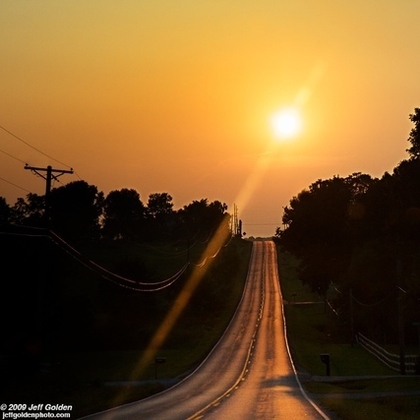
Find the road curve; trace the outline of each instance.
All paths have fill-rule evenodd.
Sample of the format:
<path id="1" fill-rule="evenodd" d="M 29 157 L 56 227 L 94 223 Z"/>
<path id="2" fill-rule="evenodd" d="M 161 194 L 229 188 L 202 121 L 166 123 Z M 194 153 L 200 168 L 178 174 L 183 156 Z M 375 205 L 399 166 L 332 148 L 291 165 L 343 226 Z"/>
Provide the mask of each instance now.
<path id="1" fill-rule="evenodd" d="M 253 246 L 246 285 L 241 302 L 229 326 L 221 339 L 203 363 L 191 375 L 171 389 L 145 399 L 86 417 L 91 420 L 143 419 L 224 419 L 291 418 L 329 418 L 312 403 L 303 392 L 297 379 L 289 355 L 284 333 L 284 325 L 275 246 L 272 241 L 256 241 Z"/>

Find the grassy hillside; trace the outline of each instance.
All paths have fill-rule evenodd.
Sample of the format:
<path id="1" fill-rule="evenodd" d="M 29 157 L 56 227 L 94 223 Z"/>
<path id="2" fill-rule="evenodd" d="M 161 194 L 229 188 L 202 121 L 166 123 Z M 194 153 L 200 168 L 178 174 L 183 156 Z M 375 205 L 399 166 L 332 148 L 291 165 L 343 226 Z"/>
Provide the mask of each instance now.
<path id="1" fill-rule="evenodd" d="M 5 403 L 46 401 L 73 405 L 74 418 L 143 397 L 163 389 L 196 366 L 208 353 L 223 332 L 239 302 L 247 272 L 251 246 L 250 242 L 239 240 L 231 241 L 212 262 L 202 267 L 201 280 L 173 327 L 153 355 L 166 358 L 166 363 L 155 366 L 152 359 L 140 370 L 139 363 L 149 346 L 155 332 L 162 324 L 187 283 L 193 269 L 192 265 L 174 285 L 160 292 L 152 293 L 141 293 L 122 288 L 90 271 L 45 239 L 23 238 L 8 241 L 7 268 L 13 267 L 14 276 L 2 284 L 2 296 L 8 296 L 8 306 L 2 310 L 10 317 L 2 317 L 2 326 L 10 335 L 10 340 L 2 345 L 2 396 Z M 178 244 L 151 247 L 132 243 L 88 244 L 80 250 L 83 255 L 109 270 L 122 276 L 143 281 L 155 281 L 171 275 L 187 262 L 199 262 L 205 244 L 196 244 L 189 252 Z"/>
<path id="2" fill-rule="evenodd" d="M 351 346 L 349 333 L 332 312 L 325 307 L 319 296 L 310 292 L 308 288 L 299 281 L 297 274 L 298 262 L 289 254 L 279 250 L 279 266 L 280 280 L 285 306 L 285 312 L 289 343 L 295 364 L 302 378 L 303 385 L 314 399 L 330 412 L 334 418 L 355 420 L 377 418 L 418 418 L 420 414 L 420 377 L 411 375 L 403 377 L 385 366 L 358 345 Z M 330 353 L 331 363 L 331 375 L 343 378 L 332 383 L 326 375 L 326 368 L 320 359 L 320 353 Z M 326 380 L 318 380 L 323 376 Z M 312 376 L 318 376 L 317 381 Z M 375 379 L 366 378 L 371 376 Z"/>

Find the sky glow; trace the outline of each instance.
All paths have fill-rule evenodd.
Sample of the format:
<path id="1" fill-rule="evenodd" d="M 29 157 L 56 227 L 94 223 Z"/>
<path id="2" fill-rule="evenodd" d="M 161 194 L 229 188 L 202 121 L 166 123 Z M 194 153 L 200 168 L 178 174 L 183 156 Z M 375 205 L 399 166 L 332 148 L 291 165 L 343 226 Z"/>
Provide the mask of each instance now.
<path id="1" fill-rule="evenodd" d="M 316 180 L 360 171 L 379 177 L 407 157 L 407 140 L 411 126 L 408 116 L 420 103 L 420 56 L 412 42 L 419 37 L 420 2 L 406 0 L 362 1 L 347 2 L 304 0 L 223 1 L 169 0 L 142 1 L 76 0 L 21 2 L 7 0 L 0 3 L 0 90 L 0 125 L 45 153 L 41 154 L 4 132 L 0 131 L 0 194 L 11 205 L 29 192 L 44 194 L 44 181 L 23 169 L 24 165 L 75 168 L 75 174 L 60 177 L 62 184 L 82 179 L 107 194 L 112 190 L 135 188 L 145 203 L 150 193 L 167 192 L 174 198 L 175 209 L 202 198 L 226 202 L 231 212 L 238 197 L 247 197 L 238 209 L 247 235 L 271 236 L 281 224 L 282 209 L 290 199 Z M 273 129 L 269 116 L 286 106 L 296 107 L 302 113 L 302 130 L 298 135 L 273 147 Z"/>

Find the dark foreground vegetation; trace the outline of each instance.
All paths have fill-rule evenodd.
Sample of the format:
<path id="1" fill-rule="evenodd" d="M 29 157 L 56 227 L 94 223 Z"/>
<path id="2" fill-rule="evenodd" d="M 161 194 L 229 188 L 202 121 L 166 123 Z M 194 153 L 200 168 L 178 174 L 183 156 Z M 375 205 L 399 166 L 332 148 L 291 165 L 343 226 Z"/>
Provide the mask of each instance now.
<path id="1" fill-rule="evenodd" d="M 185 264 L 187 257 L 190 262 L 186 270 L 170 287 L 154 292 L 140 292 L 124 287 L 89 269 L 51 241 L 48 236 L 13 236 L 1 235 L 1 239 L 4 272 L 1 287 L 3 301 L 0 320 L 3 337 L 1 348 L 1 392 L 4 402 L 38 403 L 44 401 L 74 405 L 72 413 L 75 417 L 146 396 L 172 384 L 196 366 L 215 344 L 229 321 L 238 303 L 247 272 L 251 243 L 237 238 L 230 238 L 223 243 L 217 256 L 199 268 L 194 264 L 200 262 L 208 244 L 196 243 L 187 250 L 178 244 L 152 246 L 129 241 L 104 241 L 84 243 L 79 250 L 81 254 L 105 266 L 110 271 L 137 278 L 153 281 L 169 276 Z M 166 363 L 155 366 L 153 357 L 142 370 L 138 366 L 154 335 L 183 292 L 194 269 L 200 271 L 201 280 L 173 327 L 153 354 L 166 359 Z"/>
<path id="2" fill-rule="evenodd" d="M 352 345 L 349 341 L 349 331 L 339 318 L 322 300 L 318 294 L 311 291 L 309 286 L 301 282 L 298 275 L 299 271 L 298 261 L 290 254 L 279 248 L 279 271 L 283 296 L 289 343 L 295 365 L 302 384 L 311 398 L 327 412 L 331 419 L 350 420 L 373 419 L 415 419 L 420 417 L 420 375 L 408 375 L 402 376 L 387 367 L 356 343 Z M 330 354 L 331 377 L 326 376 L 326 366 L 320 360 L 320 354 Z"/>
<path id="3" fill-rule="evenodd" d="M 326 300 L 337 316 L 349 342 L 354 341 L 354 334 L 361 332 L 381 344 L 409 345 L 417 349 L 420 345 L 419 325 L 420 315 L 420 109 L 416 108 L 410 119 L 414 125 L 409 137 L 408 159 L 400 162 L 391 173 L 386 173 L 379 179 L 363 173 L 354 173 L 346 177 L 335 176 L 331 179 L 316 181 L 290 201 L 284 212 L 283 221 L 285 228 L 277 230 L 276 239 L 286 249 L 299 259 L 299 277 L 313 291 L 318 293 L 322 300 Z"/>
<path id="4" fill-rule="evenodd" d="M 0 369 L 2 402 L 33 404 L 45 402 L 73 405 L 72 415 L 76 418 L 82 415 L 141 398 L 166 388 L 199 364 L 218 340 L 237 306 L 246 276 L 251 244 L 234 235 L 226 205 L 218 201 L 197 200 L 175 211 L 169 193 L 151 194 L 146 203 L 142 202 L 138 193 L 132 189 L 113 190 L 106 196 L 95 187 L 84 181 L 76 181 L 52 190 L 44 196 L 32 194 L 10 206 L 0 197 L 0 244 L 2 261 L 0 323 L 3 339 L 0 344 Z M 155 334 L 162 325 L 171 327 L 156 339 Z M 155 364 L 155 357 L 161 358 L 166 363 Z"/>

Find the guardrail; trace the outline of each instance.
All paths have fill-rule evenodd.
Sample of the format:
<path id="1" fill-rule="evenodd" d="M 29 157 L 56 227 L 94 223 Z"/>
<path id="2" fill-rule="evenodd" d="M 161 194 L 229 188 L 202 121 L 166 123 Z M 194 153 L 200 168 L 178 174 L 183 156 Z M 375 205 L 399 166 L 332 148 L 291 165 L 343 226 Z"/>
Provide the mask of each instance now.
<path id="1" fill-rule="evenodd" d="M 396 371 L 400 371 L 400 355 L 389 352 L 373 341 L 369 339 L 359 332 L 356 336 L 359 344 L 383 363 L 390 368 Z M 420 355 L 405 355 L 405 372 L 413 374 L 418 372 L 420 367 Z"/>

